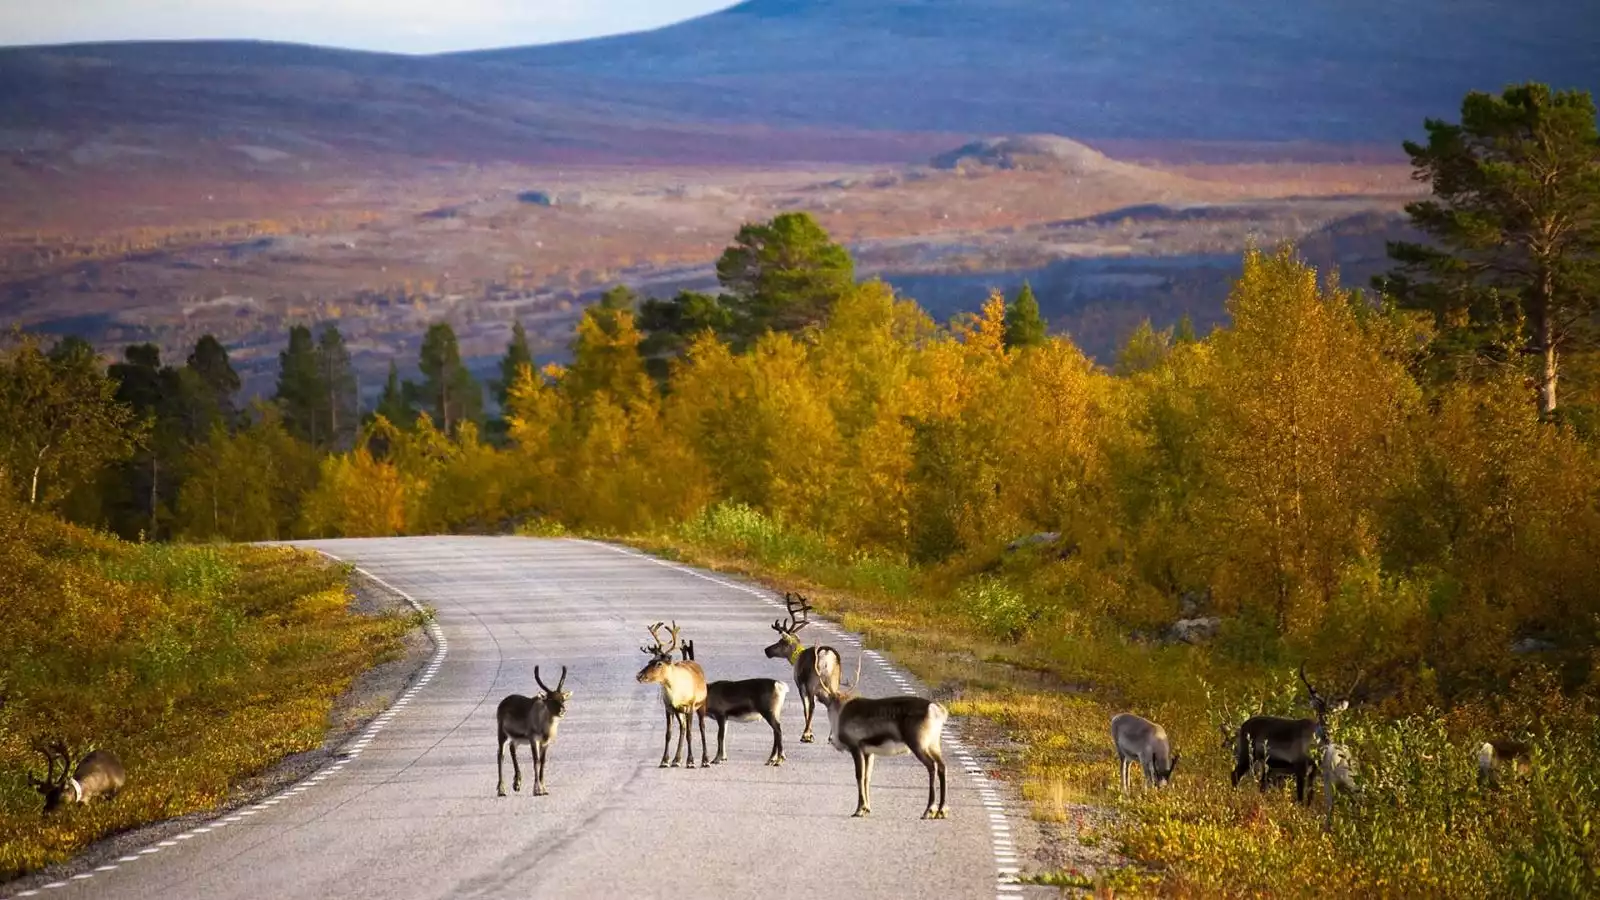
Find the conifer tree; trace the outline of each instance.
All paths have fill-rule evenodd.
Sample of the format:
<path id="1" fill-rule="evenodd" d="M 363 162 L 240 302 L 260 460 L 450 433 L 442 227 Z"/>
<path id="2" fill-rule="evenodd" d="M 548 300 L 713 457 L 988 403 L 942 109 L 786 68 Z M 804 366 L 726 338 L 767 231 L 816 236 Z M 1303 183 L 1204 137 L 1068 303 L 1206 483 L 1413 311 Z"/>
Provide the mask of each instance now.
<path id="1" fill-rule="evenodd" d="M 322 378 L 317 350 L 309 326 L 297 325 L 290 328 L 288 347 L 280 353 L 280 371 L 275 399 L 283 413 L 284 426 L 294 436 L 315 446 L 325 446 L 328 438 L 319 411 L 326 401 L 327 390 Z"/>
<path id="2" fill-rule="evenodd" d="M 211 334 L 200 337 L 185 363 L 205 387 L 216 416 L 225 427 L 232 428 L 238 420 L 234 397 L 241 388 L 241 379 L 231 364 L 226 347 Z"/>
<path id="3" fill-rule="evenodd" d="M 337 326 L 328 323 L 320 336 L 317 349 L 318 382 L 325 395 L 318 404 L 318 413 L 325 417 L 318 430 L 325 435 L 327 448 L 343 450 L 353 446 L 359 420 L 357 385 L 349 351 Z"/>
<path id="4" fill-rule="evenodd" d="M 445 434 L 453 434 L 462 422 L 478 422 L 482 415 L 482 388 L 462 363 L 456 335 L 449 323 L 435 323 L 424 336 L 418 363 L 425 381 L 417 389 L 419 398 Z"/>
<path id="5" fill-rule="evenodd" d="M 1042 318 L 1037 300 L 1029 283 L 1025 282 L 1013 303 L 1008 304 L 1005 313 L 1005 346 L 1010 349 L 1038 346 L 1046 342 L 1048 334 L 1046 321 Z"/>

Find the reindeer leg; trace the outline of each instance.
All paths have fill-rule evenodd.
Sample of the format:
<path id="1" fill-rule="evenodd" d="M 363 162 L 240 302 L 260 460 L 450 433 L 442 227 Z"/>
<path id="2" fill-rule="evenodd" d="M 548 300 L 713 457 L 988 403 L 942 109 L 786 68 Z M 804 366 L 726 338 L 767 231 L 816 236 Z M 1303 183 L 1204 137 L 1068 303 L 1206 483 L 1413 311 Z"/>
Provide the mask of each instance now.
<path id="1" fill-rule="evenodd" d="M 498 733 L 497 767 L 498 778 L 497 785 L 497 795 L 502 797 L 506 796 L 503 773 L 505 753 L 506 736 L 503 730 Z"/>
<path id="2" fill-rule="evenodd" d="M 520 792 L 523 783 L 516 748 L 516 742 L 513 738 L 510 742 L 510 754 L 513 765 L 514 771 L 513 791 Z"/>
<path id="3" fill-rule="evenodd" d="M 946 819 L 946 764 L 943 758 L 941 748 L 935 747 L 931 752 L 937 765 L 937 772 L 939 788 L 939 804 L 934 817 L 940 819 Z"/>
<path id="4" fill-rule="evenodd" d="M 871 792 L 871 783 L 875 760 L 875 755 L 869 751 L 864 751 L 864 791 L 866 804 L 863 810 L 865 814 L 870 814 Z"/>
<path id="5" fill-rule="evenodd" d="M 701 768 L 709 768 L 710 764 L 709 753 L 705 730 L 705 715 L 703 711 L 698 715 L 702 753 Z M 722 731 L 725 725 L 725 719 L 719 725 L 719 743 L 718 754 L 722 755 Z"/>
<path id="6" fill-rule="evenodd" d="M 858 789 L 858 807 L 851 817 L 863 817 L 869 813 L 867 800 L 866 785 L 866 758 L 860 749 L 852 749 L 851 753 L 854 764 Z"/>
<path id="7" fill-rule="evenodd" d="M 545 785 L 545 764 L 548 756 L 549 746 L 535 741 L 532 745 L 535 756 L 536 767 L 534 796 L 543 796 L 549 794 Z"/>
<path id="8" fill-rule="evenodd" d="M 712 761 L 715 765 L 727 760 L 725 751 L 726 717 L 718 720 L 717 724 L 718 746 L 717 754 Z"/>
<path id="9" fill-rule="evenodd" d="M 932 751 L 920 749 L 915 751 L 915 755 L 919 761 L 923 763 L 928 773 L 928 804 L 921 818 L 926 819 L 936 819 L 943 818 L 942 800 L 936 805 L 935 785 L 936 777 L 940 772 L 942 762 Z"/>
<path id="10" fill-rule="evenodd" d="M 781 765 L 784 760 L 782 741 L 782 730 L 781 723 L 775 715 L 768 711 L 763 713 L 763 717 L 772 729 L 774 737 L 773 748 L 766 765 L 776 766 Z"/>
<path id="11" fill-rule="evenodd" d="M 800 695 L 804 716 L 804 723 L 800 741 L 804 743 L 814 743 L 814 736 L 812 730 L 812 720 L 815 708 L 816 700 L 802 685 L 800 689 Z"/>
<path id="12" fill-rule="evenodd" d="M 658 768 L 665 768 L 669 767 L 669 761 L 668 752 L 671 748 L 672 744 L 672 728 L 675 715 L 675 711 L 668 706 L 664 706 L 666 717 L 666 729 L 664 741 L 663 754 Z"/>
<path id="13" fill-rule="evenodd" d="M 682 755 L 686 739 L 692 741 L 690 735 L 692 727 L 687 716 L 680 711 L 674 711 L 673 715 L 679 727 L 678 742 L 674 750 L 674 754 L 671 760 L 670 767 L 679 767 L 682 763 Z M 692 766 L 692 742 L 689 748 Z"/>

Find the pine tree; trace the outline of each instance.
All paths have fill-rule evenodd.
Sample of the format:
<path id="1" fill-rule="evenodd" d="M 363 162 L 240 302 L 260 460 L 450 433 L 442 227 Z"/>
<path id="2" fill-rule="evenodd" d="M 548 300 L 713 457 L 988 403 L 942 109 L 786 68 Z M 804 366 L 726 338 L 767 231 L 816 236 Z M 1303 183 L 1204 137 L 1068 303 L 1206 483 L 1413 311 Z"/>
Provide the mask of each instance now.
<path id="1" fill-rule="evenodd" d="M 1432 184 L 1433 197 L 1407 205 L 1412 224 L 1433 239 L 1429 244 L 1394 242 L 1388 249 L 1398 269 L 1375 282 L 1402 305 L 1431 312 L 1442 332 L 1435 344 L 1436 357 L 1459 367 L 1490 360 L 1519 367 L 1531 362 L 1541 412 L 1548 418 L 1556 412 L 1561 353 L 1586 339 L 1600 301 L 1600 144 L 1594 104 L 1586 91 L 1553 92 L 1541 83 L 1507 88 L 1500 97 L 1474 91 L 1463 100 L 1460 125 L 1427 120 L 1428 144 L 1404 143 L 1419 178 Z"/>
<path id="2" fill-rule="evenodd" d="M 237 418 L 234 396 L 241 388 L 241 379 L 231 365 L 227 349 L 212 335 L 207 334 L 201 337 L 188 357 L 186 365 L 207 389 L 217 418 L 230 429 L 236 424 Z"/>
<path id="3" fill-rule="evenodd" d="M 1193 322 L 1189 313 L 1185 312 L 1177 324 L 1173 340 L 1174 345 L 1194 344 L 1198 341 Z"/>
<path id="4" fill-rule="evenodd" d="M 1038 303 L 1030 284 L 1025 281 L 1018 295 L 1005 311 L 1005 346 L 1010 349 L 1039 346 L 1046 342 L 1048 335 L 1047 323 L 1041 316 Z"/>
<path id="5" fill-rule="evenodd" d="M 510 386 L 515 383 L 519 370 L 524 366 L 532 367 L 533 359 L 525 330 L 521 322 L 514 322 L 511 340 L 508 345 L 506 354 L 502 358 L 499 365 L 499 378 L 493 385 L 494 398 L 499 409 L 503 412 L 506 406 Z"/>
<path id="6" fill-rule="evenodd" d="M 416 411 L 399 377 L 396 363 L 391 360 L 383 391 L 373 412 L 373 416 L 383 416 L 395 429 L 408 429 L 415 423 Z"/>
<path id="7" fill-rule="evenodd" d="M 736 313 L 741 344 L 747 346 L 766 331 L 793 332 L 825 322 L 834 304 L 855 284 L 854 263 L 845 247 L 833 241 L 825 230 L 806 212 L 781 214 L 767 223 L 744 225 L 736 236 L 735 243 L 724 252 L 716 266 L 719 283 L 730 293 L 729 305 Z"/>
<path id="8" fill-rule="evenodd" d="M 328 449 L 343 450 L 353 446 L 359 418 L 359 402 L 356 380 L 349 351 L 336 325 L 330 324 L 323 329 L 317 348 L 318 376 L 319 385 L 324 392 L 319 411 L 325 418 L 318 430 L 325 435 Z"/>
<path id="9" fill-rule="evenodd" d="M 462 422 L 478 422 L 482 415 L 482 388 L 462 363 L 456 335 L 449 323 L 437 323 L 429 328 L 421 347 L 419 364 L 424 380 L 418 390 L 421 400 L 445 434 L 453 434 Z"/>
<path id="10" fill-rule="evenodd" d="M 317 350 L 310 330 L 307 326 L 297 325 L 290 329 L 288 347 L 280 353 L 280 371 L 275 399 L 283 413 L 285 428 L 296 437 L 317 447 L 325 446 L 328 439 L 320 411 L 326 402 L 327 390 L 322 380 Z"/>

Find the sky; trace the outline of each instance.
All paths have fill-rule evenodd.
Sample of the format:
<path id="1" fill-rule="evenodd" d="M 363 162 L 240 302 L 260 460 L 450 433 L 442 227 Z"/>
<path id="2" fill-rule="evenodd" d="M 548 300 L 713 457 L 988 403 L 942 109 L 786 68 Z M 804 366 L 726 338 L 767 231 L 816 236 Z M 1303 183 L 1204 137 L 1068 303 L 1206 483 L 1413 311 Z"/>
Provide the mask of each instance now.
<path id="1" fill-rule="evenodd" d="M 0 45 L 159 39 L 250 38 L 407 53 L 427 53 L 551 42 L 658 27 L 731 5 L 734 0 L 0 0 Z"/>

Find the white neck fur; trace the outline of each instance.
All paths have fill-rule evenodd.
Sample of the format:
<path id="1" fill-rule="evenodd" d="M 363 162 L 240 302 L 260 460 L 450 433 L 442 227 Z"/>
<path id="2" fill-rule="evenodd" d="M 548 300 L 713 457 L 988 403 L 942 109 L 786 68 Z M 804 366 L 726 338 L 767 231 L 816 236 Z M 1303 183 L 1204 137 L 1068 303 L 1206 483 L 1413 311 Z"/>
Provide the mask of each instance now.
<path id="1" fill-rule="evenodd" d="M 73 802 L 82 804 L 84 792 L 80 782 L 75 778 L 69 777 L 68 782 L 73 790 L 74 796 Z"/>

